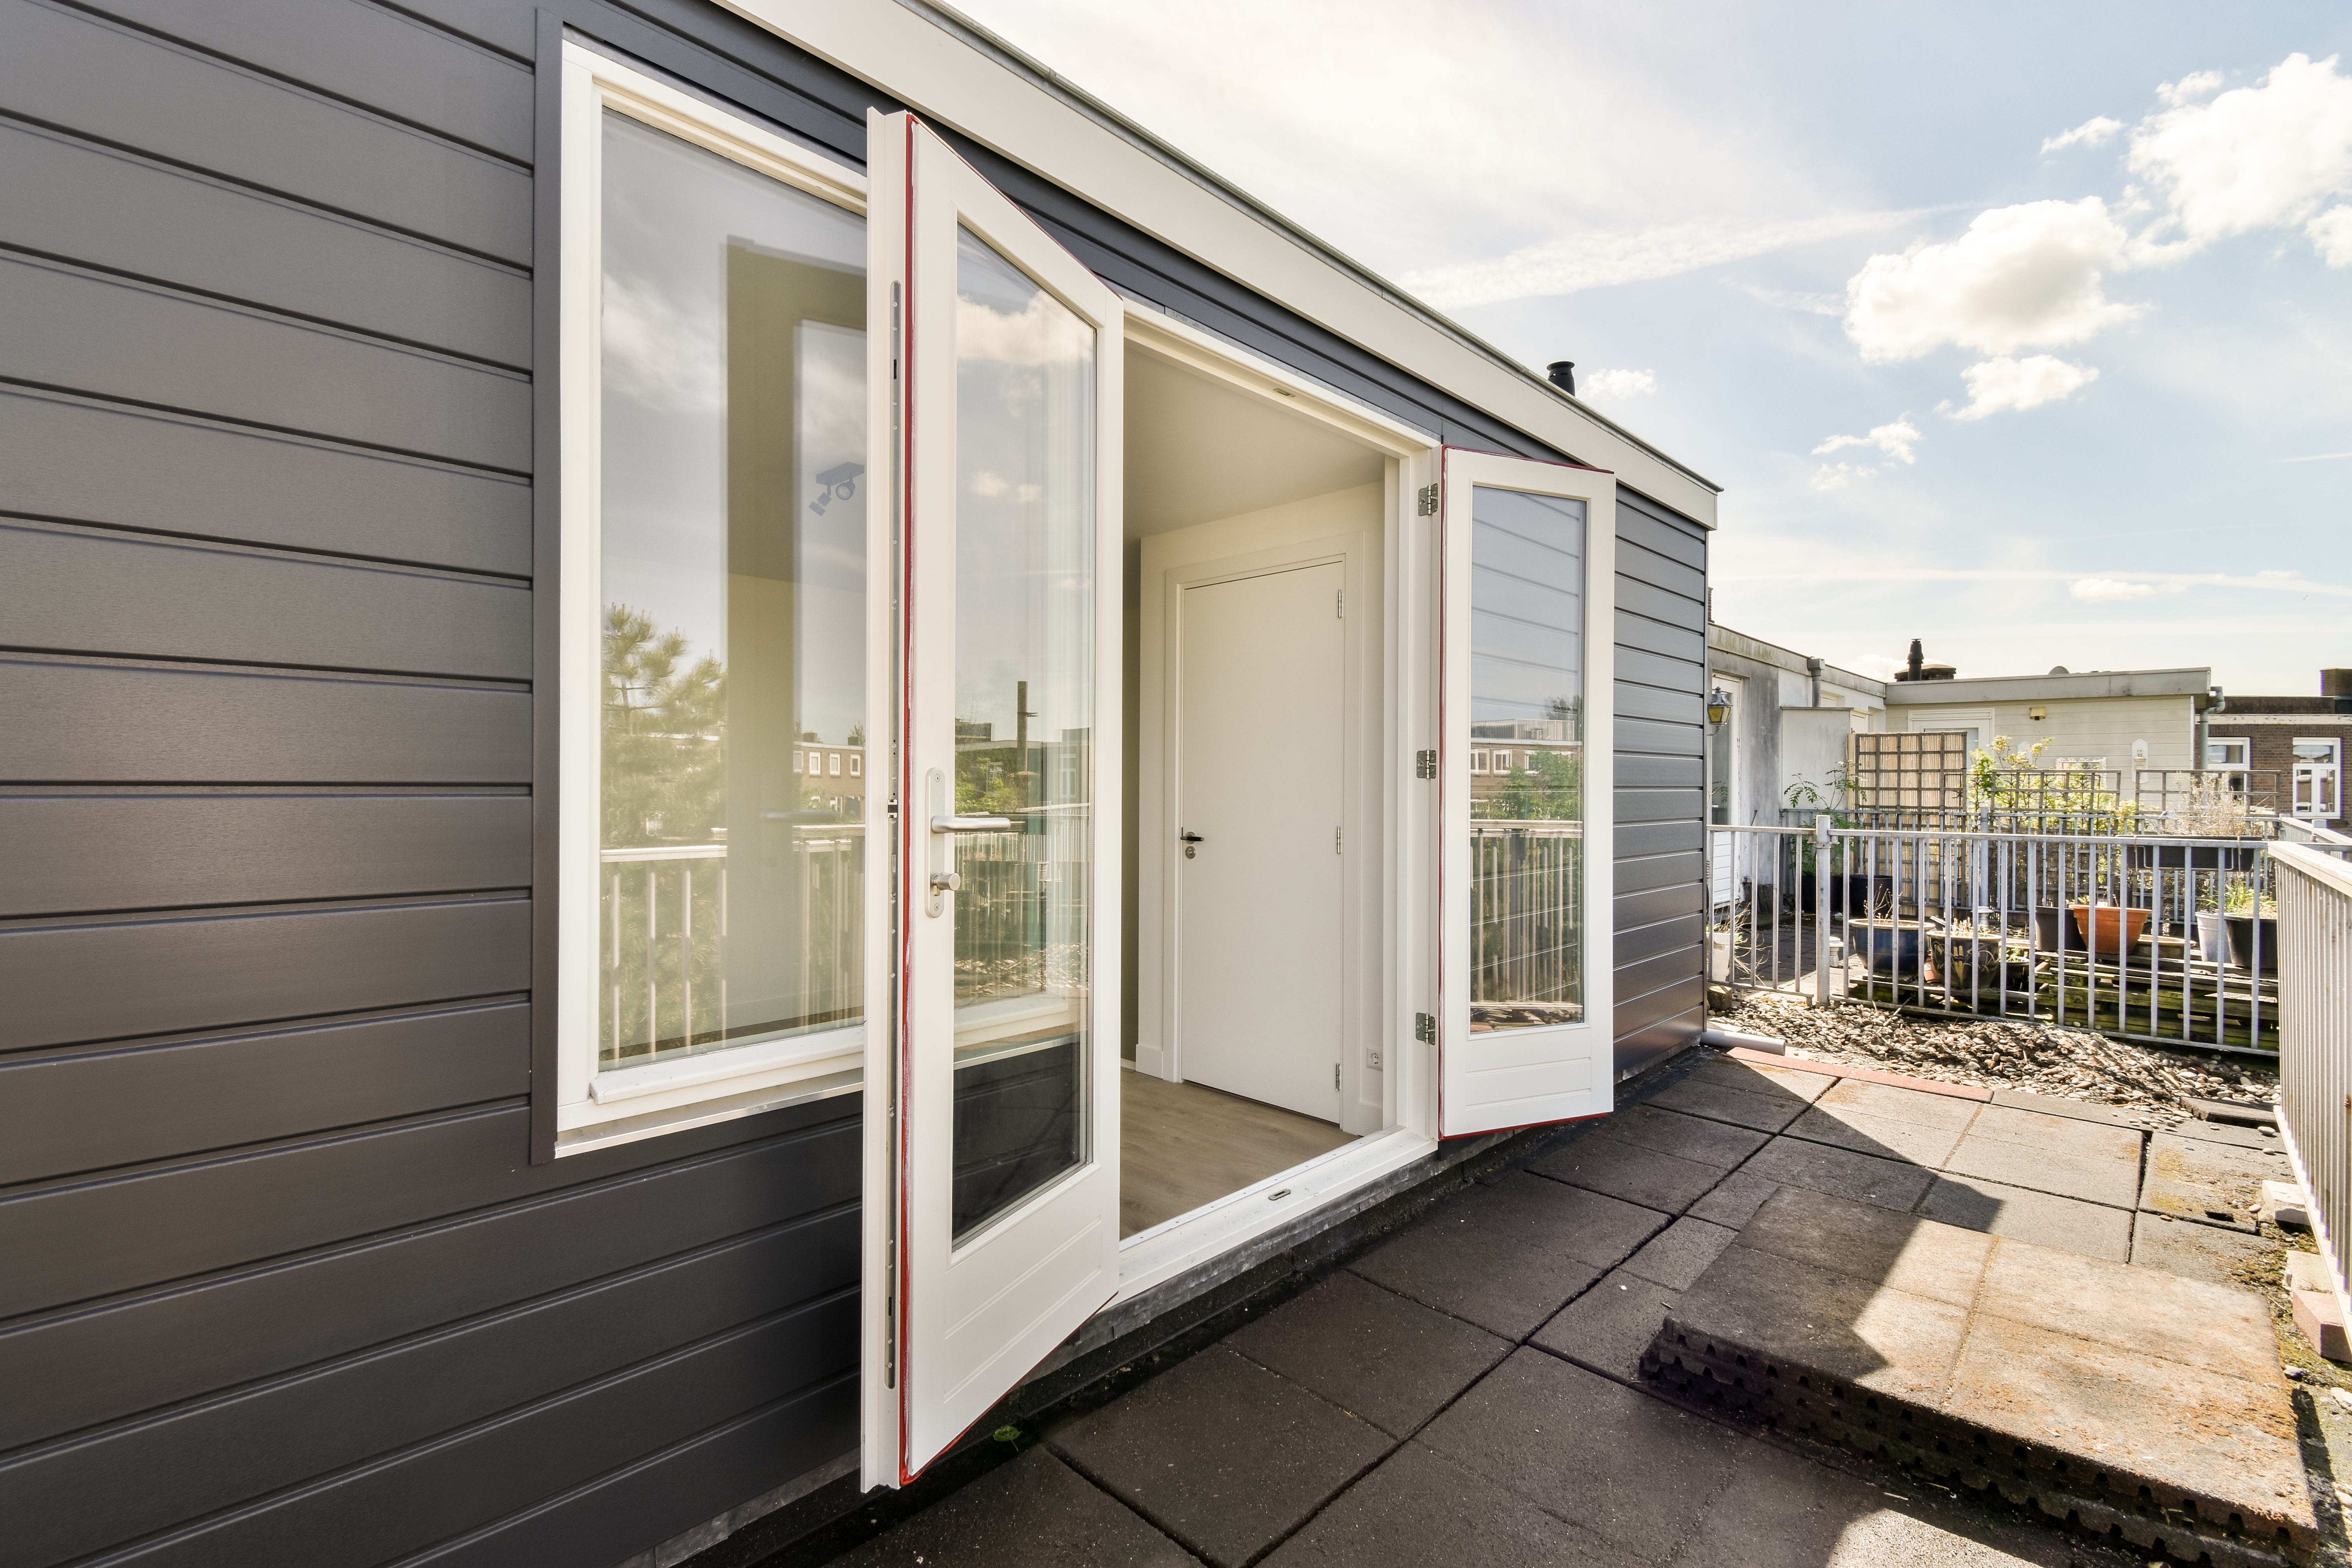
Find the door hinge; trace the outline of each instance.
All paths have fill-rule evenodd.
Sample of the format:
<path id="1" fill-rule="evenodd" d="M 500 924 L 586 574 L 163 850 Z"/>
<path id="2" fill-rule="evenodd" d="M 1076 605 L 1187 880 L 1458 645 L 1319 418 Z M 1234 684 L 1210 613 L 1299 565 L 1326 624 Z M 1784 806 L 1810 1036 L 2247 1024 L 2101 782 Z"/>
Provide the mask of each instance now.
<path id="1" fill-rule="evenodd" d="M 1334 854 L 1343 854 L 1343 828 L 1335 826 L 1334 833 Z"/>
<path id="2" fill-rule="evenodd" d="M 1335 616 L 1339 618 L 1344 618 L 1344 589 L 1336 591 L 1335 601 Z"/>
<path id="3" fill-rule="evenodd" d="M 1417 515 L 1427 517 L 1437 515 L 1439 503 L 1439 486 L 1434 483 L 1420 488 L 1417 493 Z"/>
<path id="4" fill-rule="evenodd" d="M 1433 749 L 1423 749 L 1416 752 L 1416 777 L 1426 780 L 1437 778 L 1437 752 Z"/>
<path id="5" fill-rule="evenodd" d="M 1434 1044 L 1437 1037 L 1436 1020 L 1433 1015 L 1426 1013 L 1416 1013 L 1414 1026 L 1414 1037 L 1419 1042 Z"/>
<path id="6" fill-rule="evenodd" d="M 1341 1089 L 1341 1063 L 1334 1062 L 1334 1084 L 1335 1091 Z"/>

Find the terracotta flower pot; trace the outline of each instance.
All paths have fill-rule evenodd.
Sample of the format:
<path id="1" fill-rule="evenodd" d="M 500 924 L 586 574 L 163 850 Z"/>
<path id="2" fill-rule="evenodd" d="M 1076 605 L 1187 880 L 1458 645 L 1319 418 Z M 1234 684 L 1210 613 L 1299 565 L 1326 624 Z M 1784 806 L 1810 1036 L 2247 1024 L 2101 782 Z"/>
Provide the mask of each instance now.
<path id="1" fill-rule="evenodd" d="M 2105 905 L 2077 904 L 2069 906 L 2076 930 L 2082 935 L 2091 957 L 2116 957 L 2140 942 L 2150 917 L 2149 910 Z"/>

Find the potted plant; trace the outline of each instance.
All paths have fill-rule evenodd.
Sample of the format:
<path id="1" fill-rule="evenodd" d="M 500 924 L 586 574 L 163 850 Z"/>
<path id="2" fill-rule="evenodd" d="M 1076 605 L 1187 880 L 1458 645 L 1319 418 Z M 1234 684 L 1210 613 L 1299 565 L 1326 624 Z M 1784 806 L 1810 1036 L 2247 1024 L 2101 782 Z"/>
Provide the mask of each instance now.
<path id="1" fill-rule="evenodd" d="M 2151 913 L 2150 910 L 2102 903 L 2076 903 L 2069 906 L 2074 923 L 2092 957 L 2119 958 L 2126 950 L 2137 947 L 2144 936 Z"/>
<path id="2" fill-rule="evenodd" d="M 2277 923 L 2275 900 L 2267 894 L 2258 895 L 2251 881 L 2234 877 L 2225 893 L 2224 917 L 2231 962 L 2239 968 L 2267 976 L 2277 973 Z"/>
<path id="3" fill-rule="evenodd" d="M 2200 773 L 2176 801 L 2168 803 L 2166 813 L 2143 825 L 2148 833 L 2195 839 L 2228 839 L 2241 841 L 2231 845 L 2192 844 L 2134 846 L 2131 862 L 2135 869 L 2240 872 L 2251 869 L 2263 836 L 2252 820 L 2251 804 L 2243 794 L 2232 789 L 2228 774 Z"/>

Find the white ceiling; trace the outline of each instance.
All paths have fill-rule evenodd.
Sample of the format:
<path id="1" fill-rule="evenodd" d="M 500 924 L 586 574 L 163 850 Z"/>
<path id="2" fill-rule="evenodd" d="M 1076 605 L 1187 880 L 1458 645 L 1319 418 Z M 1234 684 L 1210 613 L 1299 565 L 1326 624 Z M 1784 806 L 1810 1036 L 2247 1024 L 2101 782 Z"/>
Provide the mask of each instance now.
<path id="1" fill-rule="evenodd" d="M 1260 510 L 1381 479 L 1383 457 L 1318 421 L 1217 383 L 1129 342 L 1125 358 L 1125 525 L 1129 540 Z"/>

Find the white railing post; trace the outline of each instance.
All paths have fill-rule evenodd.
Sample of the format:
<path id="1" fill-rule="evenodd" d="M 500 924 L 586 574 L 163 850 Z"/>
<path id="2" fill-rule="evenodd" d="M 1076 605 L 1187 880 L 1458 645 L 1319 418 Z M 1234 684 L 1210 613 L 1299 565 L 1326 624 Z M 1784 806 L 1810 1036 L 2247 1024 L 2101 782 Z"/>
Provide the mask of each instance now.
<path id="1" fill-rule="evenodd" d="M 2270 849 L 2278 925 L 2277 1020 L 2280 1033 L 2281 1131 L 2298 1179 L 2310 1201 L 2309 1216 L 2329 1270 L 2339 1310 L 2352 1321 L 2352 1300 L 2347 1300 L 2347 1244 L 2352 1244 L 2352 866 L 2334 855 L 2298 844 L 2276 843 Z"/>

